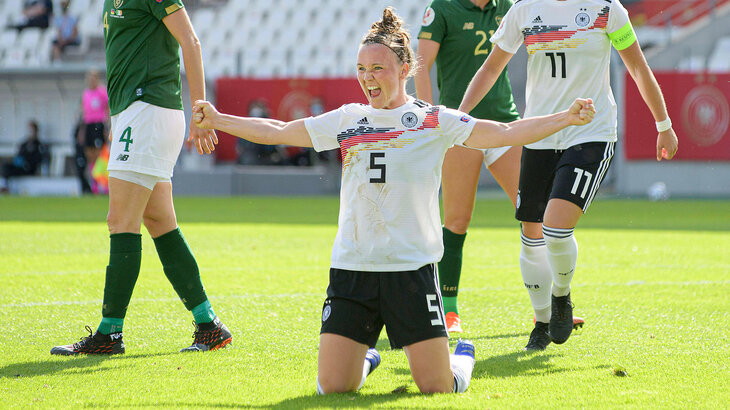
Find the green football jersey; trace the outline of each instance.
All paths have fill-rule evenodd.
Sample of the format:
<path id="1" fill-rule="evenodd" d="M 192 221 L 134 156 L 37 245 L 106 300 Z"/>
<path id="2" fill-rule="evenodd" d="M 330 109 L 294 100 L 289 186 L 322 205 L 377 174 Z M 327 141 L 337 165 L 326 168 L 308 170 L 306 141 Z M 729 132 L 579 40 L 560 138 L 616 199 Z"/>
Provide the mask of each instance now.
<path id="1" fill-rule="evenodd" d="M 503 17 L 512 5 L 512 0 L 492 0 L 482 10 L 468 0 L 432 0 L 424 15 L 420 32 L 418 38 L 437 41 L 440 45 L 436 59 L 437 71 L 437 81 L 440 93 L 439 103 L 451 108 L 458 108 L 470 81 L 486 59 L 492 48 L 490 38 L 498 28 Z M 487 119 L 503 122 L 508 122 L 518 119 L 519 115 L 515 106 L 510 82 L 505 69 L 501 74 L 489 92 L 470 114 L 478 118 Z"/>
<path id="2" fill-rule="evenodd" d="M 132 103 L 139 100 L 161 107 L 182 110 L 179 45 L 161 20 L 168 15 L 183 8 L 182 0 L 104 0 L 103 18 L 109 103 L 111 115 L 115 115 L 127 108 Z"/>

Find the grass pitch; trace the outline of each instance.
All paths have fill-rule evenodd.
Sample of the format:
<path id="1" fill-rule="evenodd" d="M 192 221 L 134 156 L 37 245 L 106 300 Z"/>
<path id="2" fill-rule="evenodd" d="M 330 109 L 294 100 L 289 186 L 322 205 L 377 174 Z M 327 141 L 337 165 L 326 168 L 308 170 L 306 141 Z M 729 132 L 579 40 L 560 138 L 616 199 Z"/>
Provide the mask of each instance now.
<path id="1" fill-rule="evenodd" d="M 638 201 L 598 200 L 576 228 L 580 251 L 573 292 L 576 311 L 587 323 L 563 345 L 550 345 L 545 353 L 528 354 L 521 351 L 532 327 L 530 305 L 519 274 L 519 230 L 507 200 L 479 200 L 466 245 L 460 295 L 460 310 L 466 334 L 477 346 L 477 362 L 469 391 L 462 395 L 419 395 L 402 351 L 390 351 L 384 332 L 378 346 L 384 361 L 359 393 L 319 397 L 314 394 L 320 309 L 325 295 L 331 246 L 336 230 L 338 198 L 176 198 L 179 222 L 197 257 L 213 307 L 234 334 L 232 347 L 205 354 L 180 354 L 177 350 L 192 343 L 192 319 L 166 280 L 149 237 L 144 236 L 142 269 L 125 323 L 126 355 L 111 357 L 51 357 L 50 347 L 71 342 L 83 336 L 86 323 L 96 329 L 99 320 L 108 250 L 105 198 L 56 199 L 0 197 L 0 407 L 82 407 L 257 408 L 390 407 L 395 408 L 726 407 L 730 399 L 730 337 L 730 203 L 726 201 L 675 201 L 656 203 Z"/>

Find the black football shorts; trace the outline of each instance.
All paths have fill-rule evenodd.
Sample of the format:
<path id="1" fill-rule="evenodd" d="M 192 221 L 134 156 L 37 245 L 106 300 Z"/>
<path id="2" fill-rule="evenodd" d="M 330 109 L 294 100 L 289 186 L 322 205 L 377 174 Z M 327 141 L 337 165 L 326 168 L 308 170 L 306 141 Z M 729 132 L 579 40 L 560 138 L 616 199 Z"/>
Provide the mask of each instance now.
<path id="1" fill-rule="evenodd" d="M 377 342 L 384 325 L 392 348 L 400 348 L 422 341 L 438 337 L 448 337 L 444 322 L 444 315 L 435 264 L 428 264 L 415 271 L 389 272 L 371 272 L 353 271 L 331 268 L 327 297 L 323 306 L 321 321 L 321 333 L 331 333 L 341 335 L 373 348 Z"/>
<path id="2" fill-rule="evenodd" d="M 537 150 L 524 148 L 522 152 L 520 177 L 516 211 L 516 220 L 528 222 L 542 222 L 544 213 L 549 200 L 553 198 L 564 199 L 577 205 L 585 213 L 597 192 L 601 183 L 607 172 L 614 154 L 615 142 L 589 142 L 570 147 L 564 150 Z"/>

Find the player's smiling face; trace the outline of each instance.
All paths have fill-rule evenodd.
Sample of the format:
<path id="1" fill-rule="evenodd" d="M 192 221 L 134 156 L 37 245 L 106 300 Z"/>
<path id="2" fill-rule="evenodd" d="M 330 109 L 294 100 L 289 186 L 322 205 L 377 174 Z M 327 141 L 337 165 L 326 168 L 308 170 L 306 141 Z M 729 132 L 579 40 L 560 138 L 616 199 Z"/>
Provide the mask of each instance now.
<path id="1" fill-rule="evenodd" d="M 381 44 L 369 44 L 361 46 L 358 54 L 357 69 L 359 82 L 371 106 L 378 109 L 391 109 L 399 107 L 407 102 L 407 96 L 405 90 L 405 83 L 408 71 L 408 65 L 401 62 L 394 52 L 386 46 Z"/>

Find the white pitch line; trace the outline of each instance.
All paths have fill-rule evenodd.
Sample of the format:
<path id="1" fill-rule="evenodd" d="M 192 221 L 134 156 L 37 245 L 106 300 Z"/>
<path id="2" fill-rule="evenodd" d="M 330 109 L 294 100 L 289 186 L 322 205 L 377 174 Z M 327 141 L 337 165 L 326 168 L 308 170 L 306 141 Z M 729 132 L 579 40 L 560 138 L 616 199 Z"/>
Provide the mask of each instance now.
<path id="1" fill-rule="evenodd" d="M 636 281 L 621 283 L 599 283 L 577 284 L 571 286 L 576 287 L 627 286 L 694 286 L 717 285 L 730 285 L 730 280 L 722 281 L 668 281 L 658 282 Z M 217 300 L 251 298 L 280 298 L 282 299 L 293 298 L 316 297 L 324 299 L 326 296 L 324 292 L 318 293 L 267 294 L 251 294 L 227 295 L 210 297 L 211 300 Z M 87 301 L 61 301 L 35 302 L 0 304 L 0 309 L 5 308 L 18 308 L 48 306 L 81 305 L 86 305 L 101 304 L 103 300 L 91 300 Z M 178 298 L 134 298 L 133 302 L 175 302 L 179 300 Z M 487 288 L 463 288 L 459 290 L 471 292 L 475 291 L 514 290 L 514 287 L 491 287 Z"/>
<path id="2" fill-rule="evenodd" d="M 693 286 L 716 285 L 730 285 L 730 280 L 725 280 L 723 281 L 663 281 L 659 282 L 643 281 L 633 281 L 621 283 L 575 283 L 571 284 L 571 287 L 612 287 L 623 286 L 627 287 L 634 286 Z M 497 290 L 511 290 L 515 288 L 511 287 L 492 287 L 472 288 L 468 288 L 460 288 L 459 291 L 474 291 Z"/>
<path id="3" fill-rule="evenodd" d="M 311 266 L 309 267 L 300 265 L 296 267 L 286 267 L 274 269 L 267 267 L 254 268 L 248 267 L 240 267 L 220 268 L 215 270 L 216 273 L 237 272 L 243 271 L 258 272 L 283 271 L 311 271 L 316 270 L 325 272 L 329 269 L 318 266 Z M 79 274 L 83 275 L 92 274 L 106 274 L 104 269 L 96 270 L 70 270 L 48 271 L 34 271 L 12 272 L 0 272 L 0 277 L 5 276 L 13 277 L 35 275 L 70 275 Z M 149 268 L 145 268 L 140 271 L 141 273 L 152 272 L 162 272 L 162 269 Z M 211 269 L 207 269 L 202 269 L 203 274 L 214 271 Z"/>
<path id="4" fill-rule="evenodd" d="M 289 298 L 320 297 L 324 300 L 326 296 L 325 292 L 320 293 L 303 293 L 281 294 L 251 294 L 229 295 L 210 297 L 211 300 L 237 299 L 248 298 L 280 298 L 284 299 Z M 89 300 L 85 301 L 59 301 L 37 302 L 16 303 L 6 304 L 0 304 L 0 308 L 21 308 L 28 307 L 51 306 L 78 305 L 87 305 L 102 304 L 102 300 Z M 178 302 L 179 298 L 133 298 L 132 302 Z"/>

